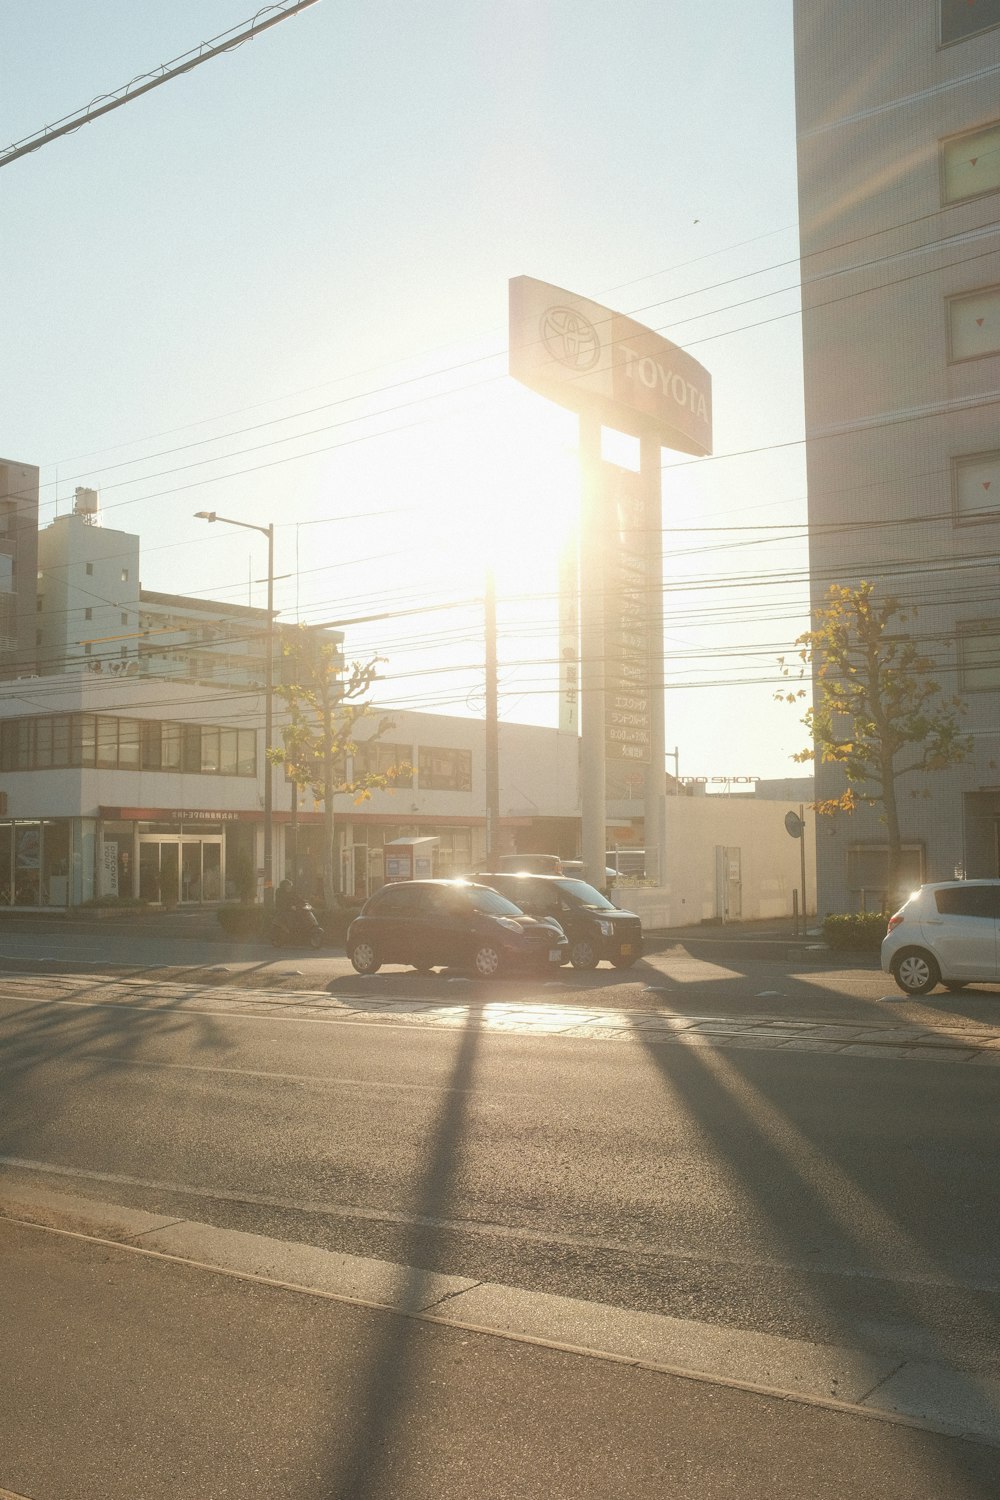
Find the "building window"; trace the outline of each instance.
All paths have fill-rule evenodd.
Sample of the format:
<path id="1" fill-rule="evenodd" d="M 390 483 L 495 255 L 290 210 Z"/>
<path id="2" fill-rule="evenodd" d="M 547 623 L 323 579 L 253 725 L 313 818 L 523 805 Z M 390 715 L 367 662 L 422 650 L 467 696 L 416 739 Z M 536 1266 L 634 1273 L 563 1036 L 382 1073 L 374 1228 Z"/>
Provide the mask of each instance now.
<path id="1" fill-rule="evenodd" d="M 92 643 L 86 642 L 84 645 L 84 654 L 88 656 L 92 655 Z"/>
<path id="2" fill-rule="evenodd" d="M 857 910 L 877 913 L 885 909 L 888 889 L 888 846 L 875 844 L 847 846 L 847 883 Z M 923 848 L 918 845 L 904 845 L 902 849 L 902 884 L 914 890 L 923 882 Z"/>
<path id="3" fill-rule="evenodd" d="M 977 359 L 1000 353 L 1000 287 L 995 286 L 948 298 L 948 357 L 951 362 Z"/>
<path id="4" fill-rule="evenodd" d="M 1000 190 L 1000 121 L 991 125 L 944 140 L 941 144 L 941 180 L 942 202 L 947 204 L 969 199 Z"/>
<path id="5" fill-rule="evenodd" d="M 43 598 L 39 595 L 36 599 L 36 612 L 42 612 L 43 608 Z"/>
<path id="6" fill-rule="evenodd" d="M 998 519 L 1000 515 L 1000 449 L 988 452 L 952 458 L 952 489 L 955 517 L 958 525 Z"/>
<path id="7" fill-rule="evenodd" d="M 84 617 L 86 621 L 92 620 L 93 614 L 92 607 L 86 607 L 84 611 Z"/>
<path id="8" fill-rule="evenodd" d="M 94 566 L 92 562 L 87 562 L 85 566 L 86 576 L 93 576 Z"/>
<path id="9" fill-rule="evenodd" d="M 421 790 L 448 790 L 471 791 L 471 751 L 434 747 L 419 747 L 419 782 Z"/>
<path id="10" fill-rule="evenodd" d="M 940 40 L 942 45 L 948 45 L 987 31 L 1000 24 L 1000 0 L 940 0 Z"/>
<path id="11" fill-rule="evenodd" d="M 121 570 L 121 582 L 127 582 L 129 577 L 129 571 L 126 567 Z"/>
<path id="12" fill-rule="evenodd" d="M 964 691 L 996 691 L 1000 686 L 1000 621 L 984 621 L 961 626 L 957 639 L 958 646 L 960 687 Z"/>
<path id="13" fill-rule="evenodd" d="M 129 619 L 127 612 L 121 612 L 120 617 L 120 623 L 123 625 L 128 625 Z"/>
<path id="14" fill-rule="evenodd" d="M 402 788 L 412 787 L 412 748 L 408 745 L 388 742 L 378 739 L 357 742 L 354 757 L 355 777 L 365 774 L 389 776 L 391 786 Z"/>
<path id="15" fill-rule="evenodd" d="M 0 720 L 0 771 L 51 769 L 82 766 L 129 770 L 159 770 L 247 776 L 256 776 L 256 731 L 88 714 L 63 714 Z"/>

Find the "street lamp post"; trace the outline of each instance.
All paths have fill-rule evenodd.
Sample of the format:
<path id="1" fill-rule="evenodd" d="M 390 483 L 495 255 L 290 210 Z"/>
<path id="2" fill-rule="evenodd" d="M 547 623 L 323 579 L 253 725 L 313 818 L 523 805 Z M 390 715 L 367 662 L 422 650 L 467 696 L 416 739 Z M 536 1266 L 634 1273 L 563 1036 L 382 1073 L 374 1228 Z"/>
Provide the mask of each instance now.
<path id="1" fill-rule="evenodd" d="M 270 759 L 273 723 L 273 661 L 274 627 L 273 595 L 274 579 L 274 525 L 262 526 L 218 515 L 215 511 L 201 511 L 194 515 L 211 523 L 218 521 L 262 533 L 268 538 L 266 658 L 265 673 L 265 765 L 264 798 L 264 904 L 269 907 L 273 902 L 273 799 L 272 795 L 273 769 Z"/>

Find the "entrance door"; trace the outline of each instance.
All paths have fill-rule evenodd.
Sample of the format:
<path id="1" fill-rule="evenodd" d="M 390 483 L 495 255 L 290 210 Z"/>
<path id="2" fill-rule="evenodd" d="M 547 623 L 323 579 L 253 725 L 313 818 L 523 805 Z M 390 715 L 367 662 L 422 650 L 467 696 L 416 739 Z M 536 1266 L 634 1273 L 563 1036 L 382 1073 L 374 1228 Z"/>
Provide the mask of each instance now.
<path id="1" fill-rule="evenodd" d="M 140 836 L 139 859 L 140 895 L 144 900 L 171 903 L 192 904 L 220 900 L 222 895 L 222 836 L 170 835 L 145 834 Z"/>

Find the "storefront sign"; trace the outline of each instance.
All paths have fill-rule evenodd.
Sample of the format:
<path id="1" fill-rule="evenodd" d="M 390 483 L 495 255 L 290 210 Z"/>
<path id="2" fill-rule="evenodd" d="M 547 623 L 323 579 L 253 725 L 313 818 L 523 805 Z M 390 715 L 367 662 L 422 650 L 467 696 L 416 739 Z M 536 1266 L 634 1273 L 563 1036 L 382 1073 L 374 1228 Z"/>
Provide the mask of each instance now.
<path id="1" fill-rule="evenodd" d="M 102 807 L 99 814 L 105 820 L 192 823 L 209 823 L 247 821 L 260 821 L 262 815 L 254 811 L 124 807 Z"/>
<path id="2" fill-rule="evenodd" d="M 701 456 L 712 452 L 711 376 L 696 360 L 665 338 L 628 317 L 553 285 L 523 276 L 509 282 L 509 367 L 512 377 L 571 410 L 592 412 L 605 425 L 633 435 L 654 434 L 665 447 Z"/>

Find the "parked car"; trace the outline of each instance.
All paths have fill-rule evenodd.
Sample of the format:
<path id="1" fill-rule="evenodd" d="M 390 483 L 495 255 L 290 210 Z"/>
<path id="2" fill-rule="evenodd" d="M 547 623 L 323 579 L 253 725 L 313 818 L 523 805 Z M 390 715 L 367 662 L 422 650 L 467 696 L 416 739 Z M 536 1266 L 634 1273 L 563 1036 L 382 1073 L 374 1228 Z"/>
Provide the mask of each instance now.
<path id="1" fill-rule="evenodd" d="M 580 879 L 584 879 L 584 862 L 580 860 L 562 860 L 562 871 L 550 873 L 560 873 L 565 876 Z M 609 888 L 618 877 L 618 871 L 608 864 L 604 870 L 604 886 Z"/>
<path id="2" fill-rule="evenodd" d="M 974 982 L 1000 982 L 1000 956 L 997 949 L 1000 930 L 1000 879 L 941 882 L 921 886 L 889 920 L 887 933 L 881 945 L 881 968 L 892 975 L 899 988 L 910 995 L 924 995 L 943 982 L 946 988 L 955 992 Z"/>
<path id="3" fill-rule="evenodd" d="M 642 955 L 641 919 L 636 914 L 616 907 L 599 891 L 585 881 L 569 877 L 498 872 L 482 875 L 480 879 L 514 902 L 525 912 L 557 920 L 569 940 L 567 958 L 576 968 L 593 969 L 604 959 L 621 968 L 631 967 Z"/>
<path id="4" fill-rule="evenodd" d="M 496 856 L 491 868 L 499 872 L 519 872 L 555 875 L 563 874 L 563 864 L 559 855 L 544 853 L 521 853 Z M 475 872 L 476 879 L 481 874 L 487 872 L 487 866 Z"/>
<path id="5" fill-rule="evenodd" d="M 569 942 L 557 921 L 528 914 L 491 887 L 466 880 L 408 880 L 384 886 L 370 897 L 348 930 L 347 953 L 357 973 L 373 974 L 385 963 L 409 965 L 424 973 L 439 965 L 468 969 L 480 978 L 492 978 L 512 968 L 546 971 L 564 964 Z"/>

